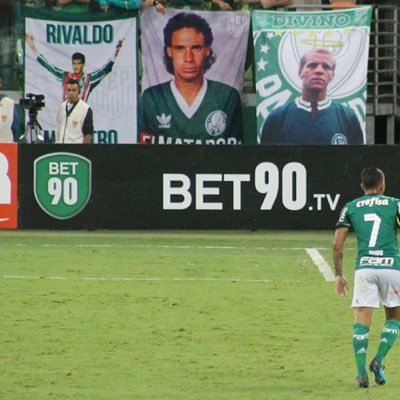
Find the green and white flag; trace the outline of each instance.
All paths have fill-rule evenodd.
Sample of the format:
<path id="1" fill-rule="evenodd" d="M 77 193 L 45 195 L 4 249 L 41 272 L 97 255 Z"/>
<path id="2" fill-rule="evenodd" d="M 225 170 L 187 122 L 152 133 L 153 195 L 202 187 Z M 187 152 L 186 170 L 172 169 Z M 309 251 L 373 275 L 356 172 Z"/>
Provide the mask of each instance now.
<path id="1" fill-rule="evenodd" d="M 25 19 L 25 94 L 41 94 L 45 96 L 45 106 L 38 112 L 37 119 L 43 129 L 46 143 L 54 140 L 57 107 L 66 99 L 66 83 L 69 78 L 79 80 L 81 88 L 81 98 L 89 104 L 93 111 L 94 132 L 94 143 L 135 143 L 137 134 L 137 16 L 137 12 L 116 13 L 90 13 L 78 15 L 37 9 L 28 12 Z M 83 69 L 77 72 L 74 65 L 74 58 L 77 54 L 84 57 Z"/>
<path id="2" fill-rule="evenodd" d="M 331 54 L 335 62 L 333 78 L 327 86 L 327 100 L 345 107 L 351 114 L 356 116 L 362 131 L 363 140 L 365 144 L 366 95 L 367 83 L 367 71 L 371 14 L 371 7 L 360 7 L 339 11 L 299 12 L 254 11 L 252 15 L 253 35 L 255 54 L 256 88 L 257 110 L 257 136 L 260 141 L 266 119 L 273 110 L 301 98 L 303 82 L 299 74 L 300 61 L 303 55 L 315 49 L 325 49 Z M 346 140 L 339 136 L 336 143 L 332 138 L 332 144 L 345 144 Z"/>
<path id="3" fill-rule="evenodd" d="M 190 11 L 167 8 L 165 14 L 161 14 L 152 7 L 143 11 L 141 15 L 141 44 L 143 67 L 142 88 L 143 92 L 140 102 L 139 129 L 139 142 L 161 144 L 242 144 L 242 104 L 240 94 L 243 86 L 245 58 L 247 49 L 250 21 L 249 12 L 213 11 Z"/>

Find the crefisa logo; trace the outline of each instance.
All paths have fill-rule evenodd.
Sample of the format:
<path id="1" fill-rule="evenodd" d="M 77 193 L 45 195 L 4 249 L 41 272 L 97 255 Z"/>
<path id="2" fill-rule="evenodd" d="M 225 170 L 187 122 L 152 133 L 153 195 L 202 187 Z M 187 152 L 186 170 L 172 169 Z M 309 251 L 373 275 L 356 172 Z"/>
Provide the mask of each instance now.
<path id="1" fill-rule="evenodd" d="M 66 152 L 59 152 L 45 155 L 40 157 L 34 161 L 34 194 L 37 201 L 42 210 L 52 217 L 58 219 L 63 220 L 71 218 L 80 213 L 85 207 L 90 199 L 91 191 L 91 161 L 80 155 Z"/>

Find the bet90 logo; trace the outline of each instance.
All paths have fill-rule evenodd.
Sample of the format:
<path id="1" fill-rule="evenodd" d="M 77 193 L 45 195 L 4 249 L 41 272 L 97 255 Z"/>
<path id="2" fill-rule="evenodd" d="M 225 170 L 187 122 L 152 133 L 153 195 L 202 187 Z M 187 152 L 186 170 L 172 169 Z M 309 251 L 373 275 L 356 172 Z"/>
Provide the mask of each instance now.
<path id="1" fill-rule="evenodd" d="M 91 191 L 91 161 L 82 156 L 71 153 L 63 152 L 44 155 L 35 160 L 34 165 L 34 191 L 35 197 L 39 205 L 48 215 L 61 220 L 68 219 L 76 215 L 82 211 L 90 199 Z"/>

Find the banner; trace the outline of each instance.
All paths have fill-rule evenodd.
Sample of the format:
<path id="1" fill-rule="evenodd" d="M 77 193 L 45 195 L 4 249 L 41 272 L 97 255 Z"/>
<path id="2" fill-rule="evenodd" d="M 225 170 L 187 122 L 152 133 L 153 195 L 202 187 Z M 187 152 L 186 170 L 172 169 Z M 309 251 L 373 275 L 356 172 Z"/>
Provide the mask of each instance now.
<path id="1" fill-rule="evenodd" d="M 0 229 L 13 229 L 17 228 L 17 220 L 18 200 L 17 196 L 18 180 L 18 149 L 16 144 L 0 144 Z"/>
<path id="2" fill-rule="evenodd" d="M 340 11 L 293 12 L 254 11 L 252 18 L 255 55 L 257 113 L 257 131 L 259 142 L 263 144 L 365 144 L 366 96 L 367 70 L 371 13 L 371 7 L 362 7 Z"/>
<path id="3" fill-rule="evenodd" d="M 94 143 L 135 143 L 137 135 L 137 15 L 128 12 L 113 19 L 107 18 L 108 13 L 101 13 L 102 19 L 94 18 L 92 14 L 78 18 L 74 15 L 53 12 L 50 19 L 25 17 L 25 94 L 40 94 L 45 96 L 45 106 L 37 111 L 37 120 L 42 128 L 46 142 L 54 142 L 57 107 L 66 99 L 65 86 L 68 78 L 80 80 L 81 90 L 81 98 L 89 104 L 93 110 L 94 128 Z M 26 116 L 27 122 L 31 120 L 28 111 Z"/>
<path id="4" fill-rule="evenodd" d="M 166 14 L 162 15 L 152 8 L 143 10 L 141 19 L 142 35 L 142 58 L 143 64 L 142 95 L 140 104 L 139 139 L 140 143 L 181 144 L 240 144 L 243 138 L 241 93 L 244 79 L 244 66 L 248 40 L 250 16 L 248 12 L 227 12 L 189 11 L 166 9 Z"/>
<path id="5" fill-rule="evenodd" d="M 32 145 L 19 145 L 19 228 L 26 229 L 256 229 L 334 229 L 342 207 L 350 200 L 362 195 L 360 184 L 360 173 L 366 166 L 375 165 L 386 173 L 386 195 L 399 197 L 400 169 L 393 167 L 399 158 L 400 147 L 396 146 L 239 146 L 149 146 L 127 145 L 87 146 L 69 144 L 56 146 L 47 144 Z"/>

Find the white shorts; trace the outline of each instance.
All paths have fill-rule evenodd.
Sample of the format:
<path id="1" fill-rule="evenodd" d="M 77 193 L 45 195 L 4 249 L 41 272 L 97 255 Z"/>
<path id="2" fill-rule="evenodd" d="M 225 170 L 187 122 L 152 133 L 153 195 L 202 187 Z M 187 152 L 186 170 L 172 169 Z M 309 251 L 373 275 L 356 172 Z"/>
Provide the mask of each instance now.
<path id="1" fill-rule="evenodd" d="M 390 308 L 400 306 L 400 270 L 382 269 L 359 269 L 355 271 L 353 297 L 351 307 L 364 307 L 379 308 L 380 301 L 385 306 Z"/>

